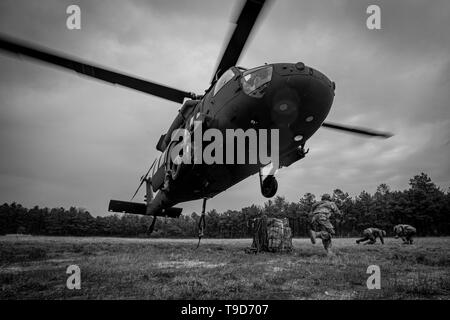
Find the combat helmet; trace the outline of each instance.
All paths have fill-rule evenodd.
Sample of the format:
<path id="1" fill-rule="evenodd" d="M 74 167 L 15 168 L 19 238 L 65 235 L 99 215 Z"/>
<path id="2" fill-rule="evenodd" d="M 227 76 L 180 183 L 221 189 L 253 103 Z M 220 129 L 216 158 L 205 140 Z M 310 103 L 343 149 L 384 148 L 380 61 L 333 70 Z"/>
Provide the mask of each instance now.
<path id="1" fill-rule="evenodd" d="M 331 201 L 332 199 L 330 195 L 328 194 L 323 194 L 321 198 L 322 201 Z"/>

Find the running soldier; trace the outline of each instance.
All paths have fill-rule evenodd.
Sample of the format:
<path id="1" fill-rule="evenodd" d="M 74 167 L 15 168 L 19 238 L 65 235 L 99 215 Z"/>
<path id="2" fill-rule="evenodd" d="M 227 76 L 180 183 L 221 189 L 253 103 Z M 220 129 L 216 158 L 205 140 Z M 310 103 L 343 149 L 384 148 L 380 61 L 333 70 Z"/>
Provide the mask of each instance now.
<path id="1" fill-rule="evenodd" d="M 363 231 L 363 238 L 356 240 L 357 245 L 358 244 L 362 242 L 369 241 L 364 244 L 374 244 L 376 243 L 376 239 L 379 238 L 382 244 L 384 244 L 384 237 L 386 236 L 386 232 L 383 230 L 376 228 L 368 228 Z"/>
<path id="2" fill-rule="evenodd" d="M 394 229 L 395 237 L 396 239 L 400 237 L 403 241 L 404 244 L 410 244 L 414 243 L 412 238 L 416 233 L 416 228 L 413 227 L 409 225 L 404 224 L 400 224 L 395 226 L 394 225 Z"/>
<path id="3" fill-rule="evenodd" d="M 312 216 L 310 228 L 309 232 L 312 244 L 316 244 L 316 238 L 322 239 L 323 246 L 329 255 L 330 253 L 330 249 L 332 244 L 331 239 L 335 232 L 334 228 L 329 219 L 333 213 L 340 216 L 343 215 L 334 202 L 331 201 L 331 196 L 328 194 L 324 194 L 321 199 L 322 201 L 315 203 L 312 207 Z"/>

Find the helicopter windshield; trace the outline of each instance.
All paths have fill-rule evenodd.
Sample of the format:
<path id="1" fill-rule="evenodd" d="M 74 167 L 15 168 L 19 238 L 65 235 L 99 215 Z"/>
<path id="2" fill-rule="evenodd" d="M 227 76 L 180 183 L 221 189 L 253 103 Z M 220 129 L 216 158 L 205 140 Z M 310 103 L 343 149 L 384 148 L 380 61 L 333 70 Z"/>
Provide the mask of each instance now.
<path id="1" fill-rule="evenodd" d="M 264 93 L 264 89 L 271 80 L 272 76 L 272 70 L 273 70 L 272 66 L 264 66 L 245 71 L 241 80 L 242 87 L 245 93 L 253 97 L 262 97 Z"/>
<path id="2" fill-rule="evenodd" d="M 220 77 L 215 86 L 213 94 L 215 96 L 217 92 L 219 92 L 222 87 L 232 79 L 235 75 L 235 74 L 232 69 L 229 69 Z"/>

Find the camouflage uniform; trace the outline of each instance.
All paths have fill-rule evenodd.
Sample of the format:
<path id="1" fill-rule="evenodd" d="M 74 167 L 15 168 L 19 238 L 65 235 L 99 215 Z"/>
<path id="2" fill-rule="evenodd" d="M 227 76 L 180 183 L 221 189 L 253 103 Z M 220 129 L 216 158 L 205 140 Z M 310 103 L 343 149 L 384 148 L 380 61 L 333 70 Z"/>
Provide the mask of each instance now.
<path id="1" fill-rule="evenodd" d="M 409 225 L 404 224 L 401 224 L 394 226 L 395 239 L 400 237 L 403 241 L 404 244 L 410 244 L 414 243 L 412 238 L 416 233 L 416 228 L 413 227 Z"/>
<path id="2" fill-rule="evenodd" d="M 384 244 L 384 238 L 383 238 L 386 234 L 387 233 L 383 230 L 376 228 L 368 228 L 363 231 L 363 238 L 356 240 L 357 245 L 358 244 L 365 241 L 370 240 L 369 242 L 366 242 L 366 244 L 375 244 L 376 242 L 376 238 L 379 238 L 382 244 Z"/>
<path id="3" fill-rule="evenodd" d="M 312 243 L 315 244 L 315 238 L 321 238 L 324 248 L 328 253 L 331 246 L 331 239 L 335 232 L 334 228 L 329 219 L 332 214 L 336 214 L 341 215 L 340 211 L 334 202 L 331 201 L 331 197 L 328 195 L 324 195 L 321 201 L 313 205 L 312 210 L 311 228 L 310 233 Z"/>

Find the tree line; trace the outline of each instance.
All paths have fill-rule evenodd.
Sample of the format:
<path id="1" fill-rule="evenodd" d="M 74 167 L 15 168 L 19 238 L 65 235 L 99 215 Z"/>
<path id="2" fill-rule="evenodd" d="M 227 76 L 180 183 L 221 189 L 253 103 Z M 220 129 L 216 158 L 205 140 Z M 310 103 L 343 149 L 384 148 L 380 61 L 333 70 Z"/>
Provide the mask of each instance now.
<path id="1" fill-rule="evenodd" d="M 413 225 L 417 228 L 419 236 L 437 236 L 450 235 L 450 189 L 443 192 L 424 172 L 410 179 L 408 189 L 401 191 L 392 191 L 387 184 L 380 184 L 373 195 L 363 190 L 358 196 L 353 197 L 338 188 L 331 193 L 332 198 L 343 214 L 340 219 L 332 218 L 338 237 L 347 237 L 360 235 L 363 229 L 370 227 L 379 227 L 391 234 L 393 226 L 400 223 Z M 124 214 L 93 217 L 86 209 L 72 207 L 68 209 L 60 208 L 39 208 L 38 206 L 28 209 L 16 203 L 5 204 L 0 207 L 0 234 L 21 234 L 63 236 L 105 236 L 128 237 L 149 237 L 147 230 L 152 221 L 152 217 Z M 295 237 L 306 237 L 311 216 L 312 205 L 319 200 L 314 194 L 306 193 L 296 202 L 288 202 L 284 197 L 278 196 L 265 202 L 262 206 L 254 205 L 237 210 L 230 210 L 220 213 L 213 209 L 206 213 L 207 226 L 205 232 L 206 237 L 229 238 L 251 237 L 252 233 L 250 220 L 259 217 L 263 214 L 269 217 L 288 218 Z M 194 212 L 190 215 L 182 215 L 178 219 L 158 218 L 152 237 L 195 237 L 197 233 L 197 225 L 200 215 Z"/>

